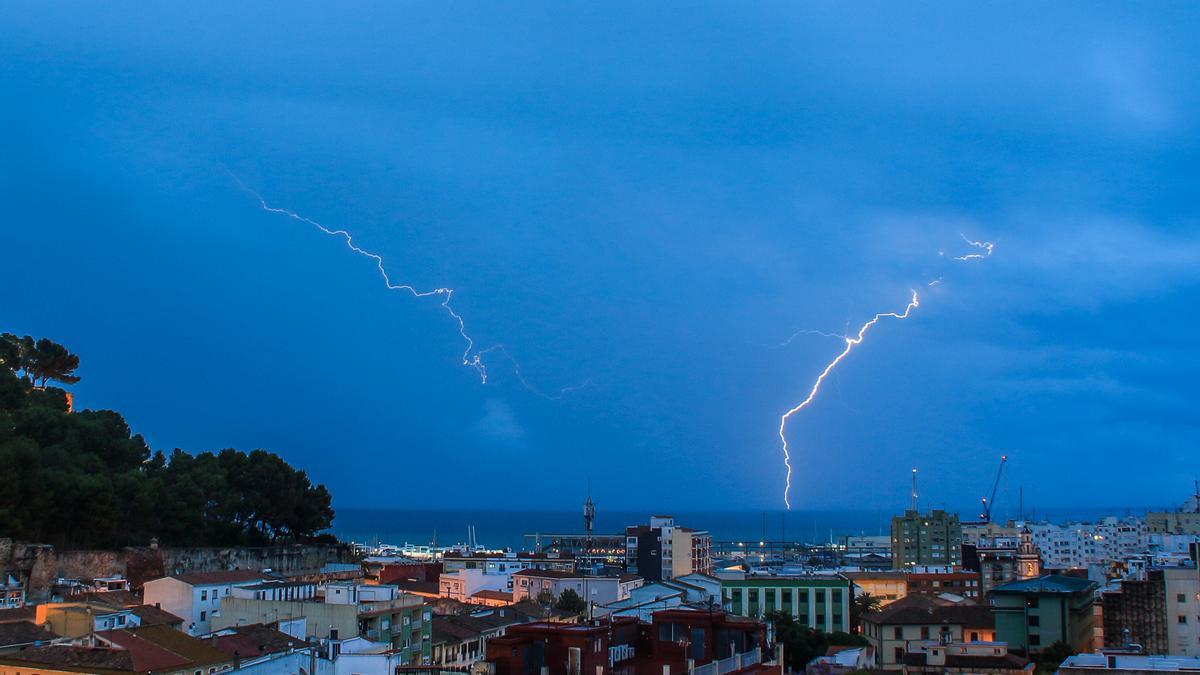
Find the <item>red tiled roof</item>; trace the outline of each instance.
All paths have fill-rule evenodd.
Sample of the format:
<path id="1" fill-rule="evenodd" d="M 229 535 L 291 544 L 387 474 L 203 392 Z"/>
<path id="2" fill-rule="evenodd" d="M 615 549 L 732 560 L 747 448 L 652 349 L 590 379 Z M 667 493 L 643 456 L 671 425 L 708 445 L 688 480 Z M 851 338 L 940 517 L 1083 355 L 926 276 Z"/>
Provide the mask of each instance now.
<path id="1" fill-rule="evenodd" d="M 884 607 L 878 611 L 865 614 L 861 619 L 866 622 L 879 625 L 961 625 L 966 628 L 992 628 L 996 624 L 990 607 L 971 603 L 947 604 L 922 595 L 909 595 Z"/>
<path id="2" fill-rule="evenodd" d="M 201 572 L 188 572 L 172 576 L 179 581 L 193 585 L 209 585 L 231 583 L 239 583 L 263 580 L 271 578 L 261 572 L 252 570 L 222 570 L 224 571 Z"/>
<path id="3" fill-rule="evenodd" d="M 485 589 L 477 592 L 470 597 L 476 598 L 507 601 L 512 602 L 514 595 L 510 592 L 498 591 L 489 589 Z"/>
<path id="4" fill-rule="evenodd" d="M 284 652 L 304 645 L 304 641 L 295 638 L 263 624 L 252 624 L 231 628 L 233 633 L 226 635 L 218 635 L 214 637 L 212 643 L 215 648 L 224 652 L 231 657 L 244 658 L 251 658 L 263 655 Z"/>
<path id="5" fill-rule="evenodd" d="M 183 623 L 183 619 L 158 607 L 143 604 L 128 608 L 139 617 L 141 626 L 164 625 L 178 625 Z"/>
<path id="6" fill-rule="evenodd" d="M 168 670 L 191 665 L 191 660 L 173 652 L 150 641 L 137 636 L 125 630 L 112 630 L 97 633 L 97 637 L 113 644 L 128 652 L 131 659 L 131 669 L 135 672 L 146 672 Z"/>

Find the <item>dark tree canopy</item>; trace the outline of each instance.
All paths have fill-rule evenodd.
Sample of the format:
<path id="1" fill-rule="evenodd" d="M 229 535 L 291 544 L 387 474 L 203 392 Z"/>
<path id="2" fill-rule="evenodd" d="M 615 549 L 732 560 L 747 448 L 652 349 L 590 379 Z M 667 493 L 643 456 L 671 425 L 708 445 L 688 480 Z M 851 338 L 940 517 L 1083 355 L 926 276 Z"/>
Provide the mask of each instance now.
<path id="1" fill-rule="evenodd" d="M 851 630 L 855 633 L 861 633 L 861 622 L 864 615 L 879 611 L 882 605 L 881 598 L 874 596 L 869 593 L 863 593 L 854 597 L 850 607 L 850 618 Z"/>
<path id="2" fill-rule="evenodd" d="M 46 338 L 35 340 L 30 336 L 19 337 L 10 333 L 0 334 L 0 365 L 21 376 L 27 381 L 43 388 L 50 379 L 67 384 L 77 383 L 79 379 L 74 373 L 79 365 L 79 358 L 68 351 L 65 347 Z"/>
<path id="3" fill-rule="evenodd" d="M 1052 644 L 1044 648 L 1036 655 L 1035 664 L 1035 672 L 1039 675 L 1048 675 L 1057 671 L 1062 663 L 1069 657 L 1077 653 L 1075 649 L 1061 641 L 1057 641 Z"/>
<path id="4" fill-rule="evenodd" d="M 248 453 L 231 449 L 192 455 L 177 449 L 169 455 L 152 451 L 140 435 L 134 434 L 120 414 L 110 411 L 69 412 L 63 390 L 33 386 L 48 380 L 73 381 L 79 359 L 53 343 L 0 335 L 0 473 L 5 479 L 5 489 L 0 491 L 0 519 L 7 537 L 74 548 L 110 547 L 145 543 L 156 537 L 165 545 L 251 545 L 309 540 L 332 523 L 331 496 L 323 485 L 313 485 L 304 471 L 293 468 L 276 455 L 259 449 Z"/>
<path id="5" fill-rule="evenodd" d="M 765 620 L 773 624 L 776 641 L 784 645 L 785 670 L 803 672 L 808 662 L 817 656 L 824 655 L 830 646 L 864 646 L 868 644 L 867 640 L 861 636 L 838 631 L 827 633 L 800 623 L 790 613 L 779 611 L 767 613 Z"/>
<path id="6" fill-rule="evenodd" d="M 556 608 L 562 611 L 574 613 L 583 613 L 587 608 L 587 602 L 574 590 L 569 588 L 562 591 L 557 601 Z"/>

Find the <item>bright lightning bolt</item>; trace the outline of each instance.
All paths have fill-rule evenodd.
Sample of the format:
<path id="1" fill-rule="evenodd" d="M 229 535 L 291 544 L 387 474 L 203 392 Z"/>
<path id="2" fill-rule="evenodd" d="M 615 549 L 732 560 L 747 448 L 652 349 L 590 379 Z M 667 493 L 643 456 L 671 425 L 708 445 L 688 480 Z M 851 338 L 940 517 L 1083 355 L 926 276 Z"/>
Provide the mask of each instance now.
<path id="1" fill-rule="evenodd" d="M 373 261 L 387 289 L 407 292 L 416 298 L 441 297 L 440 305 L 457 326 L 459 334 L 467 345 L 461 357 L 463 365 L 473 368 L 479 375 L 482 383 L 486 384 L 488 380 L 488 371 L 483 359 L 484 355 L 494 352 L 501 354 L 512 366 L 514 375 L 523 388 L 538 396 L 551 400 L 559 400 L 571 392 L 587 387 L 591 382 L 590 378 L 578 385 L 564 387 L 555 394 L 548 394 L 531 385 L 523 375 L 520 365 L 502 343 L 475 352 L 475 340 L 468 334 L 464 318 L 451 306 L 454 289 L 442 287 L 422 291 L 411 285 L 394 283 L 386 269 L 381 255 L 362 248 L 354 243 L 353 235 L 345 229 L 332 229 L 316 221 L 289 210 L 269 205 L 261 195 L 247 186 L 232 172 L 227 172 L 242 190 L 256 199 L 264 211 L 285 216 L 313 227 L 327 235 L 340 238 L 352 252 Z"/>
<path id="2" fill-rule="evenodd" d="M 591 377 L 579 384 L 563 387 L 554 394 L 546 393 L 529 383 L 524 376 L 519 362 L 511 355 L 503 344 L 498 344 L 482 350 L 476 356 L 481 357 L 492 352 L 497 352 L 510 362 L 514 375 L 523 388 L 540 397 L 553 401 L 560 400 L 569 394 L 589 386 L 592 382 Z"/>
<path id="3" fill-rule="evenodd" d="M 795 332 L 782 342 L 771 347 L 774 349 L 779 349 L 787 346 L 802 335 L 813 335 L 830 338 L 835 338 L 843 340 L 848 339 L 846 335 L 816 330 L 803 329 Z"/>
<path id="4" fill-rule="evenodd" d="M 966 261 L 982 259 L 990 257 L 994 249 L 995 243 L 988 241 L 976 241 L 969 239 L 963 234 L 959 234 L 967 244 L 985 251 L 982 253 L 972 253 L 952 258 L 957 261 Z"/>
<path id="5" fill-rule="evenodd" d="M 788 420 L 811 403 L 819 393 L 822 383 L 833 370 L 857 345 L 861 344 L 868 330 L 883 318 L 894 318 L 900 320 L 907 319 L 912 310 L 920 306 L 917 292 L 913 289 L 911 300 L 902 312 L 881 313 L 877 314 L 863 325 L 854 337 L 844 337 L 845 347 L 824 369 L 814 383 L 807 397 L 800 403 L 783 414 L 781 418 L 778 433 L 782 446 L 786 471 L 786 482 L 784 494 L 785 507 L 790 510 L 790 495 L 792 469 L 790 451 L 785 433 Z"/>

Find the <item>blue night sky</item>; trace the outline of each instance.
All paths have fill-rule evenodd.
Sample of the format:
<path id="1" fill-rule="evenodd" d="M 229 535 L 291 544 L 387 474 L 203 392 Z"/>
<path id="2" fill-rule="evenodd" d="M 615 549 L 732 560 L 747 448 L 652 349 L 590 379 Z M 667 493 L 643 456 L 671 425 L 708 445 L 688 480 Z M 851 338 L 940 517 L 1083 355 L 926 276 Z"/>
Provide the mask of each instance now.
<path id="1" fill-rule="evenodd" d="M 832 375 L 816 401 L 790 422 L 798 508 L 898 508 L 907 503 L 909 468 L 920 466 L 925 503 L 970 508 L 988 487 L 1000 452 L 1011 455 L 1002 498 L 1043 505 L 1168 505 L 1184 500 L 1200 467 L 1196 304 L 1200 301 L 1200 53 L 1196 4 L 824 4 L 482 3 L 276 4 L 7 2 L 0 20 L 0 219 L 5 249 L 0 329 L 56 338 L 81 355 L 80 406 L 119 409 L 156 449 L 270 448 L 331 487 L 337 506 L 578 508 L 589 476 L 601 508 L 779 508 L 784 478 L 776 426 L 843 344 L 811 333 L 775 348 L 799 328 L 843 333 L 880 312 L 901 310 L 915 287 L 923 302 L 907 321 L 882 321 Z M 530 394 L 494 351 L 488 385 L 458 361 L 464 345 L 437 301 L 386 291 L 372 264 L 307 224 L 262 211 L 231 174 L 278 206 L 353 232 L 359 244 L 383 255 L 393 278 L 425 289 L 447 285 L 479 348 L 504 343 L 530 384 L 546 391 L 590 381 L 558 402 Z M 962 263 L 962 235 L 997 243 L 991 258 Z"/>

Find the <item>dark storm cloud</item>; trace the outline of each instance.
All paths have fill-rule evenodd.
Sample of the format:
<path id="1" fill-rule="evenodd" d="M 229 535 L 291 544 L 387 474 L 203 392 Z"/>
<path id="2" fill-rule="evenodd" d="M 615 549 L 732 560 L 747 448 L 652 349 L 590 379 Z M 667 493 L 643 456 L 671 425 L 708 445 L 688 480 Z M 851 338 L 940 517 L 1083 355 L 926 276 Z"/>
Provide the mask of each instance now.
<path id="1" fill-rule="evenodd" d="M 562 459 L 588 462 L 596 493 L 610 505 L 644 506 L 665 489 L 679 506 L 777 507 L 782 467 L 774 433 L 779 414 L 799 400 L 840 344 L 811 334 L 770 350 L 798 328 L 837 331 L 903 305 L 911 288 L 922 290 L 922 306 L 908 322 L 880 326 L 838 371 L 831 391 L 791 424 L 801 506 L 892 506 L 903 501 L 908 467 L 922 465 L 931 501 L 970 505 L 1001 448 L 1013 455 L 1011 479 L 1060 504 L 1090 499 L 1096 486 L 1073 476 L 1141 456 L 1111 488 L 1126 503 L 1158 503 L 1187 487 L 1162 480 L 1195 472 L 1195 305 L 1200 291 L 1200 230 L 1196 200 L 1199 81 L 1194 7 L 1102 4 L 976 7 L 818 4 L 653 6 L 324 5 L 76 5 L 10 4 L 0 25 L 3 230 L 17 254 L 0 271 L 0 279 L 24 290 L 5 307 L 3 328 L 59 337 L 85 356 L 81 401 L 126 412 L 158 447 L 269 446 L 321 476 L 343 503 L 386 505 L 390 475 L 368 470 L 388 462 L 428 476 L 453 457 L 457 470 L 484 477 L 511 471 L 518 447 L 524 476 L 546 485 L 538 497 L 574 504 L 584 487 L 559 479 Z M 352 230 L 400 275 L 421 286 L 448 285 L 481 346 L 503 341 L 541 388 L 597 383 L 557 404 L 526 395 L 501 362 L 485 387 L 456 362 L 462 343 L 436 306 L 382 291 L 371 267 L 330 241 L 262 212 L 227 180 L 227 167 L 279 205 Z M 960 235 L 996 242 L 994 256 L 967 264 L 951 260 L 967 251 Z M 844 475 L 871 489 L 846 493 Z M 412 499 L 442 498 L 416 484 Z"/>

